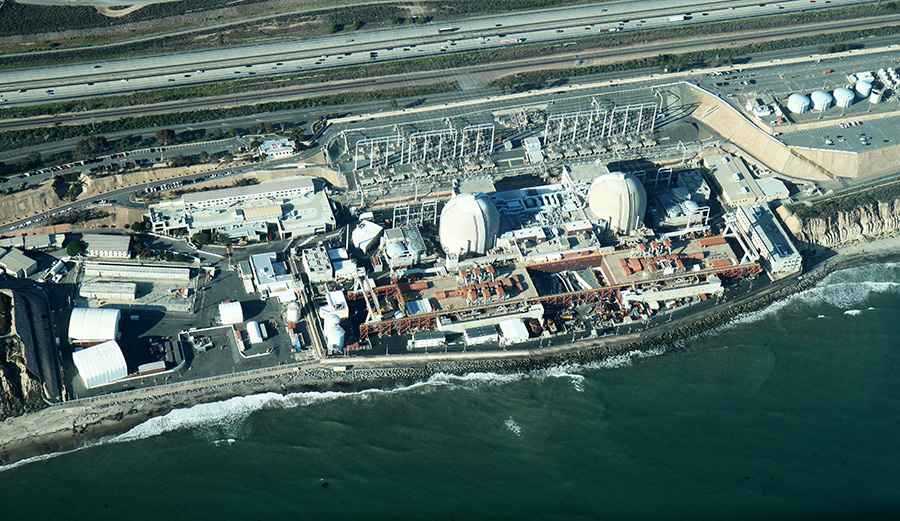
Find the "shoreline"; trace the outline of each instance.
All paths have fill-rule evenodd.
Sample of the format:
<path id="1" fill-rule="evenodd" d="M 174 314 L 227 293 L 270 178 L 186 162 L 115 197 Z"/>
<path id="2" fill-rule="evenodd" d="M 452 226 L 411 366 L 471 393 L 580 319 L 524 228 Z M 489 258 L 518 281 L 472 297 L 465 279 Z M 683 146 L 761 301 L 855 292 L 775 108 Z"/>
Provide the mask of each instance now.
<path id="1" fill-rule="evenodd" d="M 288 370 L 278 374 L 226 381 L 208 386 L 198 383 L 192 388 L 149 389 L 148 396 L 110 395 L 80 403 L 67 402 L 0 422 L 0 466 L 6 466 L 27 459 L 57 452 L 67 452 L 108 440 L 150 419 L 177 409 L 249 395 L 271 392 L 282 394 L 316 391 L 356 392 L 366 389 L 396 387 L 424 381 L 438 373 L 461 374 L 476 372 L 508 373 L 533 371 L 566 364 L 594 362 L 662 347 L 668 350 L 674 343 L 725 323 L 739 315 L 757 310 L 809 288 L 834 271 L 858 264 L 900 256 L 900 235 L 846 246 L 823 256 L 814 257 L 808 270 L 798 276 L 771 283 L 762 293 L 751 294 L 700 315 L 687 315 L 670 324 L 661 324 L 636 339 L 605 340 L 591 339 L 565 345 L 564 349 L 545 348 L 539 352 L 526 351 L 502 358 L 441 360 L 412 363 L 398 357 L 391 361 L 399 366 L 363 368 L 337 372 L 323 366 Z"/>

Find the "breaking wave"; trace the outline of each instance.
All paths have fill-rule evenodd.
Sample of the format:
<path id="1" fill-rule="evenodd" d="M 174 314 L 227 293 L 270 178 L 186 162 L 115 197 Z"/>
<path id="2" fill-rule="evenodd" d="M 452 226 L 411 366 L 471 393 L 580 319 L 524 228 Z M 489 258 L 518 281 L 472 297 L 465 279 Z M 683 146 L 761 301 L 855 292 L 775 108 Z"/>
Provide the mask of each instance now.
<path id="1" fill-rule="evenodd" d="M 728 325 L 735 325 L 755 322 L 778 314 L 785 310 L 808 311 L 826 306 L 844 310 L 849 315 L 855 315 L 856 307 L 876 294 L 900 292 L 900 263 L 890 263 L 861 265 L 833 272 L 810 288 L 773 303 L 763 309 L 742 315 L 731 321 Z M 816 311 L 816 316 L 821 315 Z"/>
<path id="2" fill-rule="evenodd" d="M 504 423 L 504 424 L 507 429 L 518 437 L 521 437 L 522 430 L 520 425 L 511 417 L 507 418 Z"/>

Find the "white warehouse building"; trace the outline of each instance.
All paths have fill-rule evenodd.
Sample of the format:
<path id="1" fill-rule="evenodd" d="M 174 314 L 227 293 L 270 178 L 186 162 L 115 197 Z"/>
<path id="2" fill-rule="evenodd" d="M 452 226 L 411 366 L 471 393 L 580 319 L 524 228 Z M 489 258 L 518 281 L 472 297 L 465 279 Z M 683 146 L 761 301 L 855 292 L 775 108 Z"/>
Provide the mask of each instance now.
<path id="1" fill-rule="evenodd" d="M 135 301 L 137 293 L 137 287 L 136 283 L 130 282 L 89 282 L 81 285 L 79 289 L 79 296 L 85 298 L 124 301 Z"/>
<path id="2" fill-rule="evenodd" d="M 115 339 L 73 353 L 73 361 L 86 388 L 90 389 L 114 382 L 128 375 L 127 364 L 121 349 Z"/>
<path id="3" fill-rule="evenodd" d="M 76 308 L 72 310 L 70 318 L 68 332 L 69 341 L 74 344 L 93 344 L 109 340 L 116 340 L 119 335 L 119 322 L 121 315 L 121 310 L 108 308 Z"/>
<path id="4" fill-rule="evenodd" d="M 130 247 L 131 237 L 127 235 L 97 234 L 83 234 L 82 239 L 86 247 L 85 256 L 92 257 L 123 258 L 130 258 Z"/>

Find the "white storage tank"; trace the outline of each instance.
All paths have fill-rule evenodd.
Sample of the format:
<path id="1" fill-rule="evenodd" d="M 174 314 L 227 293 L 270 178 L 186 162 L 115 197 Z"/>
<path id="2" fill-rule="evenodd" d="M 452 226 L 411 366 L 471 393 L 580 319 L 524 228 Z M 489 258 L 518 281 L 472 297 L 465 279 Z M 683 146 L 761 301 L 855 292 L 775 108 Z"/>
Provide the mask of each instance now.
<path id="1" fill-rule="evenodd" d="M 292 301 L 287 304 L 286 315 L 286 321 L 292 323 L 296 323 L 300 321 L 301 313 L 301 309 L 300 304 L 296 301 Z"/>
<path id="2" fill-rule="evenodd" d="M 846 108 L 850 106 L 853 102 L 855 98 L 854 92 L 846 88 L 841 87 L 834 90 L 833 97 L 835 101 L 836 106 L 840 108 Z"/>
<path id="3" fill-rule="evenodd" d="M 827 92 L 820 90 L 818 90 L 813 92 L 810 96 L 812 103 L 813 110 L 824 111 L 831 107 L 834 101 L 833 96 Z"/>
<path id="4" fill-rule="evenodd" d="M 326 331 L 334 327 L 338 327 L 340 323 L 340 317 L 333 313 L 328 313 L 323 319 L 323 330 Z"/>
<path id="5" fill-rule="evenodd" d="M 795 93 L 789 96 L 787 104 L 788 110 L 792 113 L 803 113 L 809 110 L 811 103 L 809 98 L 803 94 Z"/>
<path id="6" fill-rule="evenodd" d="M 870 94 L 868 99 L 869 103 L 876 104 L 881 102 L 882 98 L 883 91 L 879 90 L 873 89 Z"/>
<path id="7" fill-rule="evenodd" d="M 856 83 L 855 89 L 857 93 L 858 93 L 860 97 L 867 97 L 871 94 L 872 88 L 872 84 L 867 81 L 861 81 Z"/>
<path id="8" fill-rule="evenodd" d="M 258 322 L 254 321 L 250 321 L 246 323 L 249 340 L 251 344 L 257 344 L 263 342 L 263 338 L 260 331 Z"/>
<path id="9" fill-rule="evenodd" d="M 336 326 L 325 330 L 325 336 L 328 352 L 341 351 L 344 346 L 344 340 L 345 334 L 344 329 L 338 326 Z"/>

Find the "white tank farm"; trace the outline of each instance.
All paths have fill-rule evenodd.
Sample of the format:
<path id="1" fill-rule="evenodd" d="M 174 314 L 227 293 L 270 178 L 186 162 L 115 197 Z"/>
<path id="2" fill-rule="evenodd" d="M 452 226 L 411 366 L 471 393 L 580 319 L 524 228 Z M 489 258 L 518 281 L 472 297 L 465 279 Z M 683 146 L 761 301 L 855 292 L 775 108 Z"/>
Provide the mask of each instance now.
<path id="1" fill-rule="evenodd" d="M 858 93 L 860 97 L 867 97 L 871 94 L 872 90 L 872 84 L 867 81 L 860 81 L 856 83 L 855 88 L 856 92 Z"/>
<path id="2" fill-rule="evenodd" d="M 610 231 L 627 235 L 635 231 L 641 226 L 647 207 L 647 198 L 645 189 L 633 175 L 618 172 L 600 175 L 592 183 L 588 191 L 589 208 L 596 217 L 608 223 Z"/>
<path id="3" fill-rule="evenodd" d="M 820 90 L 818 90 L 811 93 L 810 98 L 812 102 L 813 109 L 819 111 L 824 111 L 831 107 L 834 101 L 833 96 L 827 92 Z"/>
<path id="4" fill-rule="evenodd" d="M 811 103 L 810 99 L 807 96 L 797 93 L 789 95 L 787 104 L 788 110 L 792 113 L 803 113 L 809 110 Z"/>
<path id="5" fill-rule="evenodd" d="M 846 108 L 850 106 L 853 102 L 855 98 L 855 93 L 849 89 L 841 87 L 834 90 L 833 93 L 833 97 L 835 101 L 836 106 L 840 108 Z"/>
<path id="6" fill-rule="evenodd" d="M 438 232 L 440 242 L 445 254 L 458 254 L 473 253 L 484 254 L 489 250 L 494 247 L 499 229 L 500 218 L 496 207 L 489 197 L 482 193 L 454 195 L 444 206 L 441 212 Z"/>

